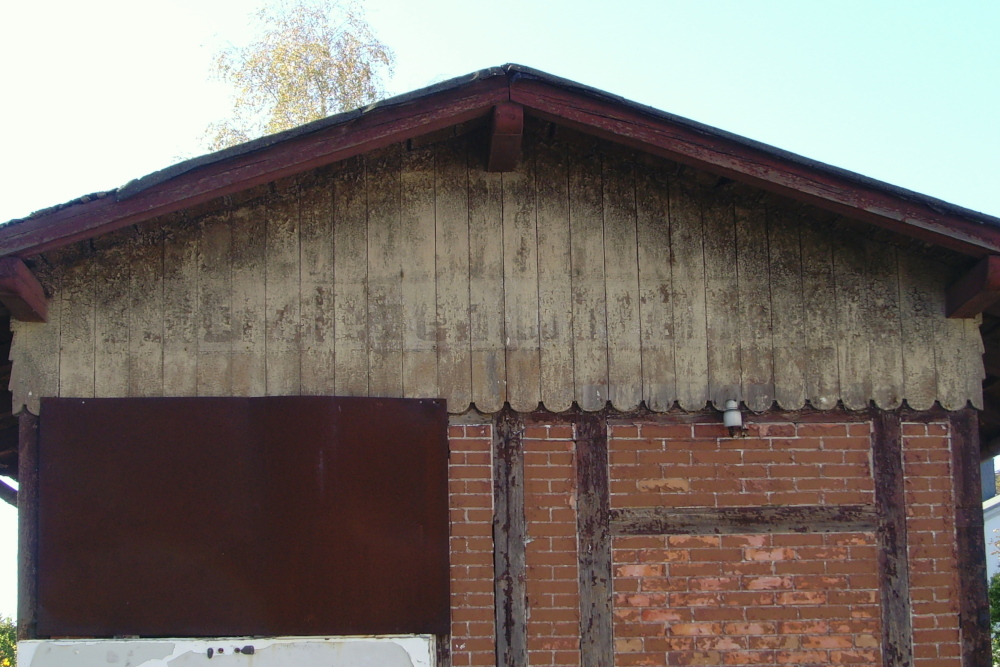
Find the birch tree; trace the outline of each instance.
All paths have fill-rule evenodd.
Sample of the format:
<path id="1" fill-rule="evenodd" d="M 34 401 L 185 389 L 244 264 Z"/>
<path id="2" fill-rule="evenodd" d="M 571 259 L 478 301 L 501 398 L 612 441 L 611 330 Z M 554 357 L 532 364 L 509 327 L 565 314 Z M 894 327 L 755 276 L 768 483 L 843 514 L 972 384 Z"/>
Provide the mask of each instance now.
<path id="1" fill-rule="evenodd" d="M 218 52 L 214 60 L 213 76 L 233 87 L 233 110 L 228 119 L 210 124 L 204 138 L 207 149 L 218 150 L 374 102 L 384 96 L 383 80 L 393 72 L 394 53 L 376 37 L 365 18 L 360 4 L 351 0 L 280 0 L 261 9 L 254 16 L 259 38 L 245 47 L 230 46 Z"/>

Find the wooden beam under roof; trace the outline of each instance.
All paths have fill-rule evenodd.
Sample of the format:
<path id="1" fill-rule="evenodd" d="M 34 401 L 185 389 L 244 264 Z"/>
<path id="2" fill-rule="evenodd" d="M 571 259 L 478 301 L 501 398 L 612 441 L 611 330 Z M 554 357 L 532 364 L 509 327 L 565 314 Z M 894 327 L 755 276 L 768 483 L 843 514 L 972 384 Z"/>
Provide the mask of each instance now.
<path id="1" fill-rule="evenodd" d="M 946 301 L 946 315 L 950 318 L 969 318 L 979 314 L 1000 300 L 1000 255 L 990 255 L 983 258 L 948 289 Z"/>
<path id="2" fill-rule="evenodd" d="M 43 287 L 22 260 L 16 257 L 2 257 L 0 261 L 0 301 L 7 307 L 12 317 L 20 321 L 33 322 L 45 322 L 47 318 L 47 302 Z"/>
<path id="3" fill-rule="evenodd" d="M 507 102 L 498 104 L 494 107 L 487 165 L 487 172 L 506 172 L 514 170 L 520 158 L 524 127 L 524 111 L 522 105 Z"/>

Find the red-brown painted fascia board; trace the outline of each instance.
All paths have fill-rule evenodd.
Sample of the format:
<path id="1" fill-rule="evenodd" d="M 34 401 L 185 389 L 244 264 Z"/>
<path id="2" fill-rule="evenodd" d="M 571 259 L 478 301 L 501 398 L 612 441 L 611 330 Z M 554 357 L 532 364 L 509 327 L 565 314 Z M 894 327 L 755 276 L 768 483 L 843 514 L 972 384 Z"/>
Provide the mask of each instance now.
<path id="1" fill-rule="evenodd" d="M 938 212 L 930 206 L 896 196 L 881 189 L 854 182 L 829 170 L 811 168 L 721 137 L 648 115 L 615 102 L 588 96 L 538 80 L 520 79 L 511 83 L 511 101 L 522 104 L 530 115 L 555 122 L 608 140 L 705 170 L 936 245 L 974 256 L 980 256 L 1000 251 L 1000 227 L 977 222 L 955 215 Z"/>
<path id="2" fill-rule="evenodd" d="M 397 106 L 372 111 L 347 122 L 277 143 L 260 150 L 209 163 L 160 182 L 123 198 L 120 191 L 104 197 L 51 210 L 0 228 L 0 256 L 16 255 L 26 257 L 110 232 L 120 228 L 331 163 L 420 135 L 488 115 L 497 103 L 509 100 L 509 88 L 504 77 L 495 77 Z"/>
<path id="3" fill-rule="evenodd" d="M 257 142 L 218 156 L 207 156 L 177 170 L 169 169 L 100 198 L 53 209 L 0 228 L 0 255 L 30 256 L 330 163 L 489 114 L 497 103 L 509 101 L 523 105 L 526 113 L 640 150 L 708 171 L 975 257 L 1000 252 L 1000 225 L 986 222 L 990 217 L 963 209 L 768 147 L 527 68 L 509 64 L 388 101 L 385 107 L 357 113 L 342 121 L 320 121 L 316 132 L 307 127 Z"/>

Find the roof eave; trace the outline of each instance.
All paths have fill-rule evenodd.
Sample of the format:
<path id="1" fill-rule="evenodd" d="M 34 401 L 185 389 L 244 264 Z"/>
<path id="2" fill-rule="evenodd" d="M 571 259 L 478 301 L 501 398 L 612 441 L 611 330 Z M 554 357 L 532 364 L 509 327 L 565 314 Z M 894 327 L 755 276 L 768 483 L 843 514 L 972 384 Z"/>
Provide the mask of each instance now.
<path id="1" fill-rule="evenodd" d="M 497 103 L 510 101 L 523 105 L 526 112 L 642 151 L 652 153 L 975 257 L 1000 252 L 1000 220 L 718 130 L 522 66 L 507 65 L 480 71 L 376 104 L 176 165 L 89 200 L 44 211 L 30 218 L 0 227 L 0 255 L 29 256 L 214 199 L 489 114 Z"/>

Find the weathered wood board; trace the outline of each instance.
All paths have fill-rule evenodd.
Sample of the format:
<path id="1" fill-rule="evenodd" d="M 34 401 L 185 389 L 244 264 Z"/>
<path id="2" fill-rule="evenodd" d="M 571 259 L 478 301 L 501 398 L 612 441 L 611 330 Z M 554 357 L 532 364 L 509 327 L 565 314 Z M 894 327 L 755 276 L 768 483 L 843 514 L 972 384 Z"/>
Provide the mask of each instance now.
<path id="1" fill-rule="evenodd" d="M 605 409 L 699 409 L 737 397 L 751 410 L 815 408 L 879 408 L 981 405 L 981 342 L 975 322 L 944 319 L 944 293 L 955 271 L 925 256 L 842 230 L 832 217 L 721 183 L 540 122 L 528 124 L 522 158 L 514 172 L 486 173 L 482 137 L 474 134 L 395 145 L 351 160 L 40 257 L 28 258 L 51 298 L 49 323 L 14 323 L 12 387 L 15 411 L 38 412 L 38 397 L 318 394 L 445 397 L 451 412 L 517 410 Z"/>

